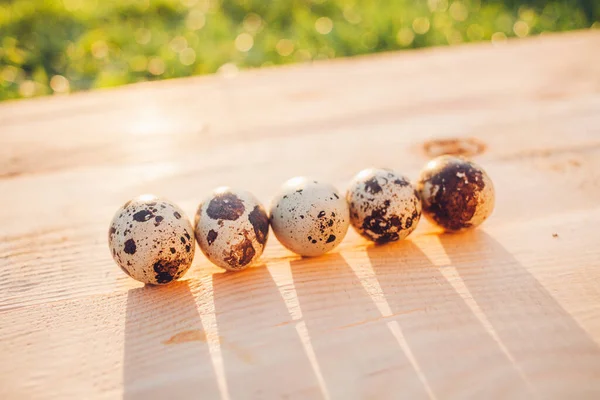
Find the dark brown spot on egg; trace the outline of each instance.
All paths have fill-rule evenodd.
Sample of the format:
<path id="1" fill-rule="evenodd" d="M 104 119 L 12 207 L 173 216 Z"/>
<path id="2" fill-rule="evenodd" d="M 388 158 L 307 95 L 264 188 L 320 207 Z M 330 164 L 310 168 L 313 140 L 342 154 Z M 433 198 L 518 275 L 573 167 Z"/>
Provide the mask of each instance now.
<path id="1" fill-rule="evenodd" d="M 479 205 L 479 193 L 484 189 L 485 184 L 482 172 L 467 161 L 462 159 L 455 159 L 455 162 L 440 163 L 437 168 L 427 171 L 421 178 L 419 185 L 421 189 L 428 183 L 433 189 L 433 196 L 423 200 L 423 211 L 439 225 L 447 230 L 454 231 L 471 227 L 470 222 L 476 212 Z M 423 192 L 420 194 L 424 197 Z"/>
<path id="2" fill-rule="evenodd" d="M 244 239 L 239 243 L 231 247 L 229 255 L 223 259 L 228 264 L 233 268 L 236 269 L 243 267 L 249 264 L 252 260 L 256 253 L 251 241 L 248 237 L 246 231 L 244 234 Z"/>
<path id="3" fill-rule="evenodd" d="M 132 239 L 130 239 L 125 242 L 124 249 L 125 253 L 130 254 L 135 254 L 136 250 L 136 244 L 134 240 Z"/>
<path id="4" fill-rule="evenodd" d="M 108 240 L 111 241 L 112 239 L 112 234 L 113 236 L 116 232 L 116 228 L 113 226 L 111 226 L 109 230 L 108 236 Z"/>
<path id="5" fill-rule="evenodd" d="M 208 245 L 212 245 L 218 236 L 218 233 L 215 231 L 211 229 L 208 233 L 207 235 L 207 239 Z"/>
<path id="6" fill-rule="evenodd" d="M 409 186 L 410 184 L 410 182 L 409 182 L 403 178 L 398 178 L 394 180 L 393 183 L 402 187 Z"/>
<path id="7" fill-rule="evenodd" d="M 177 275 L 178 277 L 179 267 L 183 261 L 180 260 L 159 260 L 152 266 L 156 274 L 155 277 L 157 283 L 162 284 L 171 282 Z"/>
<path id="8" fill-rule="evenodd" d="M 382 206 L 373 208 L 370 214 L 366 217 L 364 219 L 359 231 L 365 237 L 377 243 L 386 243 L 399 240 L 399 233 L 402 229 L 402 225 L 401 218 L 394 214 L 388 215 L 388 210 L 391 203 L 386 200 Z"/>
<path id="9" fill-rule="evenodd" d="M 269 221 L 266 213 L 263 208 L 257 205 L 248 216 L 249 222 L 252 224 L 257 241 L 262 245 L 266 243 L 269 231 Z"/>
<path id="10" fill-rule="evenodd" d="M 232 193 L 224 193 L 220 194 L 217 194 L 210 202 L 206 212 L 209 217 L 213 219 L 232 220 L 236 220 L 245 212 L 245 208 L 242 200 Z"/>
<path id="11" fill-rule="evenodd" d="M 375 241 L 375 243 L 380 244 L 384 244 L 392 242 L 399 240 L 399 237 L 398 232 L 388 232 L 378 237 Z"/>
<path id="12" fill-rule="evenodd" d="M 325 217 L 326 213 L 325 211 L 320 211 L 318 215 L 318 219 L 319 218 Z"/>
<path id="13" fill-rule="evenodd" d="M 336 236 L 334 235 L 329 235 L 328 239 L 327 239 L 326 243 L 330 243 L 336 240 Z"/>
<path id="14" fill-rule="evenodd" d="M 176 249 L 172 247 L 170 249 L 171 254 L 174 254 L 176 251 Z"/>
<path id="15" fill-rule="evenodd" d="M 366 181 L 365 180 L 364 186 L 365 184 L 365 190 L 367 193 L 374 194 L 378 193 L 382 191 L 382 189 L 378 182 L 376 177 L 374 177 L 370 179 Z"/>
<path id="16" fill-rule="evenodd" d="M 182 236 L 180 238 L 181 243 L 184 244 L 186 243 L 186 239 Z"/>
<path id="17" fill-rule="evenodd" d="M 149 219 L 153 217 L 153 213 L 147 210 L 141 210 L 134 214 L 133 215 L 133 219 L 138 222 L 145 222 L 149 220 Z"/>
<path id="18" fill-rule="evenodd" d="M 155 217 L 155 221 L 154 225 L 157 226 L 161 225 L 160 224 L 164 219 L 165 218 L 161 216 L 157 216 Z"/>
<path id="19" fill-rule="evenodd" d="M 179 212 L 175 211 L 173 214 L 176 219 L 180 219 L 181 218 L 181 214 Z"/>

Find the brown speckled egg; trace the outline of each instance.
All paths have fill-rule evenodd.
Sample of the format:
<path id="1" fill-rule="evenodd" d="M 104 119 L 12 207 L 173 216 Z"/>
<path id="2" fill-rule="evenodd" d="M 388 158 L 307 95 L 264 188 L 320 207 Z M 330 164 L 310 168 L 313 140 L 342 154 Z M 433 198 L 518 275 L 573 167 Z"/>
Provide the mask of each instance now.
<path id="1" fill-rule="evenodd" d="M 115 261 L 124 272 L 136 280 L 149 284 L 166 284 L 183 276 L 192 264 L 195 249 L 192 226 L 184 213 L 179 207 L 167 200 L 151 195 L 142 195 L 127 202 L 116 212 L 110 225 L 108 239 L 111 252 Z"/>
<path id="2" fill-rule="evenodd" d="M 200 248 L 210 261 L 220 267 L 230 270 L 241 270 L 246 268 L 256 261 L 262 254 L 268 238 L 269 224 L 267 215 L 263 207 L 251 193 L 226 187 L 220 187 L 199 204 L 195 219 L 195 236 Z"/>
<path id="3" fill-rule="evenodd" d="M 478 226 L 491 214 L 494 208 L 495 198 L 494 187 L 491 180 L 484 170 L 477 164 L 464 158 L 445 155 L 434 159 L 428 163 L 422 172 L 417 183 L 417 187 L 423 203 L 423 212 L 432 222 L 448 231 L 458 231 Z"/>
<path id="4" fill-rule="evenodd" d="M 283 246 L 296 253 L 305 256 L 317 256 L 325 253 L 333 249 L 343 240 L 349 225 L 349 214 L 347 204 L 345 200 L 332 185 L 318 182 L 304 177 L 297 177 L 289 180 L 285 183 L 279 193 L 272 199 L 269 215 L 274 234 Z"/>
<path id="5" fill-rule="evenodd" d="M 385 243 L 400 240 L 405 238 L 416 229 L 421 215 L 421 202 L 415 189 L 407 178 L 390 170 L 370 168 L 360 172 L 355 176 L 348 189 L 346 197 L 350 210 L 350 222 L 359 234 L 368 239 L 377 243 Z"/>

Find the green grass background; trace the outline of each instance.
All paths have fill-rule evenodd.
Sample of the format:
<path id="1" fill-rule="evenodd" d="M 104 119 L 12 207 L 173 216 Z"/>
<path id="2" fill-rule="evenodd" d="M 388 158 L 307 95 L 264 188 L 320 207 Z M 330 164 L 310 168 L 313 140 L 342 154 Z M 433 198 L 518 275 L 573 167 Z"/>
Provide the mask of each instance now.
<path id="1" fill-rule="evenodd" d="M 489 1 L 483 0 L 348 0 L 0 0 L 0 100 L 77 91 L 144 81 L 211 73 L 223 68 L 247 68 L 348 56 L 392 50 L 479 41 L 502 41 L 511 36 L 523 37 L 553 31 L 600 27 L 600 0 L 566 0 L 548 1 L 526 0 Z"/>

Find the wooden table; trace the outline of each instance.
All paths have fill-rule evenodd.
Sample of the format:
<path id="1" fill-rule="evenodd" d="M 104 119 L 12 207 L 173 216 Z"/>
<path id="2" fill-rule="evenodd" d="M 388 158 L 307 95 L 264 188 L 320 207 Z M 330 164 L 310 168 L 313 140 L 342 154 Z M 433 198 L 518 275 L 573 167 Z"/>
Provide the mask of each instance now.
<path id="1" fill-rule="evenodd" d="M 0 104 L 0 398 L 182 398 L 265 399 L 278 398 L 375 399 L 600 398 L 600 32 L 589 31 L 512 41 L 499 45 L 484 44 L 406 52 L 243 72 L 230 69 L 220 75 L 137 85 L 68 96 Z M 264 203 L 286 178 L 304 174 L 334 183 L 341 189 L 358 170 L 372 165 L 392 167 L 414 178 L 431 154 L 462 149 L 473 154 L 496 182 L 498 208 L 482 228 L 465 234 L 441 235 L 425 221 L 406 242 L 376 248 L 350 231 L 343 244 L 330 255 L 304 260 L 284 250 L 272 235 L 261 265 L 239 273 L 225 273 L 210 265 L 199 250 L 186 279 L 166 287 L 145 287 L 126 276 L 112 261 L 107 245 L 107 228 L 115 209 L 132 196 L 148 192 L 172 198 L 192 217 L 199 200 L 214 186 L 229 185 L 253 191 Z"/>

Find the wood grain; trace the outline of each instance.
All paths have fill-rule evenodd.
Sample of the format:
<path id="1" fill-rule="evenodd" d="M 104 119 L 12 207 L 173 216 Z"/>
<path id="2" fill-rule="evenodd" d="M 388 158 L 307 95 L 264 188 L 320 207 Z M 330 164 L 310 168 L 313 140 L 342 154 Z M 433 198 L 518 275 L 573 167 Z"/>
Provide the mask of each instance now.
<path id="1" fill-rule="evenodd" d="M 390 54 L 139 85 L 68 96 L 0 104 L 0 282 L 0 398 L 207 398 L 238 399 L 289 398 L 432 398 L 598 398 L 600 394 L 600 259 L 597 228 L 600 222 L 600 32 L 588 31 L 511 41 L 501 46 L 483 44 Z M 165 287 L 145 287 L 124 275 L 111 261 L 105 234 L 114 210 L 130 197 L 149 191 L 173 199 L 191 216 L 199 200 L 214 186 L 229 185 L 249 189 L 265 203 L 283 180 L 296 175 L 316 176 L 342 188 L 357 170 L 371 165 L 392 167 L 415 178 L 437 140 L 482 144 L 475 159 L 487 169 L 497 188 L 497 210 L 480 230 L 445 236 L 425 222 L 403 243 L 375 247 L 351 232 L 340 247 L 327 256 L 303 260 L 286 251 L 271 236 L 262 264 L 240 273 L 225 273 L 210 265 L 199 251 L 184 281 Z"/>

